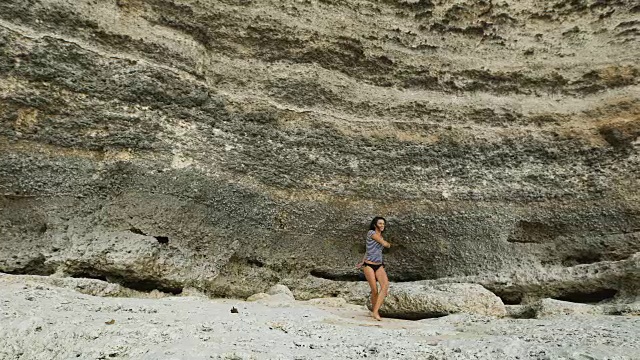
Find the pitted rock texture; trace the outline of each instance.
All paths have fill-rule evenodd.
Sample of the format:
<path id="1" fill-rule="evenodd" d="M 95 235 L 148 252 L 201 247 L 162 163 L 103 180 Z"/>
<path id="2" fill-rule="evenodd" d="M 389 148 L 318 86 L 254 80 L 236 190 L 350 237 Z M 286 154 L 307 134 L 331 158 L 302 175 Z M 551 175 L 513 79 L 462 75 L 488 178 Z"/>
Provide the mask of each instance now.
<path id="1" fill-rule="evenodd" d="M 294 1 L 97 0 L 7 0 L 0 7 L 0 271 L 17 274 L 57 275 L 106 279 L 137 290 L 177 292 L 190 286 L 214 295 L 247 297 L 285 280 L 315 276 L 339 281 L 362 256 L 365 230 L 374 214 L 387 216 L 392 249 L 386 255 L 390 278 L 397 281 L 519 272 L 545 274 L 552 269 L 623 260 L 640 250 L 640 161 L 639 6 L 632 0 L 523 1 L 401 0 L 336 2 L 326 0 Z"/>
<path id="2" fill-rule="evenodd" d="M 494 294 L 477 284 L 442 284 L 431 286 L 423 284 L 394 284 L 380 309 L 381 316 L 414 320 L 435 317 L 439 317 L 458 313 L 462 313 L 502 317 L 506 315 L 505 307 L 501 300 Z M 372 305 L 368 298 L 367 306 L 371 311 Z"/>
<path id="3" fill-rule="evenodd" d="M 640 252 L 627 259 L 618 261 L 609 261 L 565 267 L 558 266 L 545 268 L 525 269 L 497 274 L 486 274 L 474 276 L 460 276 L 403 283 L 410 287 L 430 287 L 455 283 L 477 284 L 499 296 L 504 303 L 509 305 L 538 303 L 541 299 L 550 298 L 576 303 L 590 304 L 615 305 L 630 303 L 634 306 L 640 305 Z M 286 282 L 296 299 L 308 299 L 325 296 L 338 296 L 354 303 L 364 303 L 370 290 L 367 282 L 336 281 L 309 276 L 301 279 L 290 279 Z M 604 312 L 615 313 L 615 308 Z"/>

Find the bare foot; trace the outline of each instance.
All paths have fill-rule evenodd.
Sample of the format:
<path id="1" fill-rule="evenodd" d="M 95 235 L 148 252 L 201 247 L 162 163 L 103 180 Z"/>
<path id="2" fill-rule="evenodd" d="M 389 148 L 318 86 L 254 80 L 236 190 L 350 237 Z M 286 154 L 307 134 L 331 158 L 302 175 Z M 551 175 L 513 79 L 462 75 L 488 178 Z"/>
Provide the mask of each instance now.
<path id="1" fill-rule="evenodd" d="M 372 317 L 378 321 L 381 321 L 381 319 L 380 315 L 376 312 L 377 313 L 372 313 Z"/>

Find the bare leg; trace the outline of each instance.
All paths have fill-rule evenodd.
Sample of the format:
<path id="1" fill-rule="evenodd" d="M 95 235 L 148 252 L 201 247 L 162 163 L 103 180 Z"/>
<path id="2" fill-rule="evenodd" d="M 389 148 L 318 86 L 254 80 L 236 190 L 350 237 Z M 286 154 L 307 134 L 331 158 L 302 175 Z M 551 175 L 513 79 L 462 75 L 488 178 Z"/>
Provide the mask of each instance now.
<path id="1" fill-rule="evenodd" d="M 374 271 L 371 267 L 365 266 L 364 265 L 363 270 L 364 274 L 370 286 L 371 290 L 371 302 L 372 308 L 374 308 L 376 303 L 377 303 L 378 294 L 378 290 L 376 280 L 376 276 Z"/>
<path id="2" fill-rule="evenodd" d="M 381 319 L 379 314 L 379 310 L 383 303 L 385 298 L 388 293 L 389 285 L 389 281 L 384 267 L 380 267 L 375 273 L 375 277 L 380 284 L 381 288 L 372 311 L 373 317 L 380 321 Z"/>

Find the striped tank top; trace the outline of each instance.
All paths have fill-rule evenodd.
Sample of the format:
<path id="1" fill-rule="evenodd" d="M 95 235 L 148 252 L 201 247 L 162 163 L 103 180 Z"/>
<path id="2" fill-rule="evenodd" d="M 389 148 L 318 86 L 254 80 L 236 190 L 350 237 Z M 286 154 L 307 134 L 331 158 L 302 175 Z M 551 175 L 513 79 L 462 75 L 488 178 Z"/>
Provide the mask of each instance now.
<path id="1" fill-rule="evenodd" d="M 366 237 L 366 260 L 375 263 L 383 263 L 382 252 L 383 246 L 379 243 L 371 238 L 372 235 L 375 234 L 375 230 L 369 230 Z"/>

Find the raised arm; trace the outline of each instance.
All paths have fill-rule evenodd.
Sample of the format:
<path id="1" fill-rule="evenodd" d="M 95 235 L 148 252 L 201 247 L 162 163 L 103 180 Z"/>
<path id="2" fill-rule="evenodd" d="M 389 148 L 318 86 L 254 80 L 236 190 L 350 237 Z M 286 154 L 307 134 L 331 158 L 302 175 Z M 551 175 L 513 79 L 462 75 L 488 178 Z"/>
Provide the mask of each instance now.
<path id="1" fill-rule="evenodd" d="M 375 233 L 371 235 L 371 237 L 372 239 L 377 242 L 384 246 L 386 248 L 390 248 L 391 246 L 391 244 L 383 239 L 382 236 L 376 233 Z"/>

